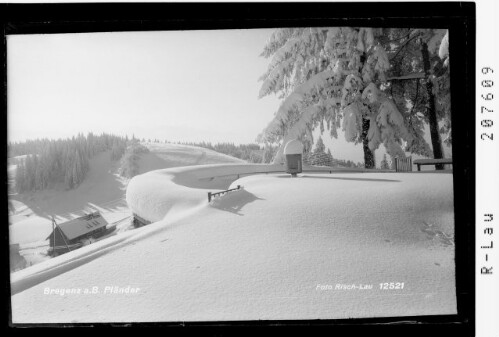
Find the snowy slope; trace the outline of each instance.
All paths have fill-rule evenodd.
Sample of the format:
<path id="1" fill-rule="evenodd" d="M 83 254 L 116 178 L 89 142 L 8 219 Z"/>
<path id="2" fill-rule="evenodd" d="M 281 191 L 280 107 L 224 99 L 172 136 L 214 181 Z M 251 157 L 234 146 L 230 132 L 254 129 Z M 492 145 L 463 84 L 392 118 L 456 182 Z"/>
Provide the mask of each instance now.
<path id="1" fill-rule="evenodd" d="M 23 244 L 35 241 L 43 241 L 51 232 L 52 228 L 50 219 L 53 215 L 57 222 L 63 222 L 81 214 L 85 211 L 99 210 L 105 214 L 107 221 L 114 221 L 115 217 L 110 213 L 119 213 L 118 217 L 123 217 L 127 207 L 123 199 L 126 187 L 123 182 L 116 174 L 118 164 L 110 160 L 109 153 L 100 153 L 90 160 L 90 170 L 86 179 L 77 189 L 67 190 L 61 186 L 52 189 L 21 194 L 11 194 L 9 198 L 14 207 L 9 211 L 10 233 L 10 242 Z"/>
<path id="2" fill-rule="evenodd" d="M 200 189 L 200 200 L 180 212 L 167 213 L 165 219 L 140 229 L 124 233 L 13 274 L 12 278 L 14 293 L 12 303 L 14 322 L 50 322 L 238 320 L 365 317 L 452 314 L 456 312 L 454 271 L 452 174 L 358 173 L 334 173 L 330 174 L 303 174 L 296 179 L 284 174 L 255 175 L 235 180 L 232 185 L 243 185 L 244 189 L 217 199 L 211 204 L 204 201 L 206 190 Z M 402 290 L 379 290 L 379 283 L 404 282 Z M 338 285 L 373 285 L 372 289 L 333 290 Z M 138 288 L 136 293 L 110 293 L 107 287 Z M 159 172 L 155 174 L 157 180 L 171 181 L 176 177 Z M 50 294 L 51 290 L 69 289 L 76 293 Z M 93 294 L 84 294 L 85 289 L 98 290 Z M 177 175 L 189 174 L 178 168 Z"/>
<path id="3" fill-rule="evenodd" d="M 108 152 L 99 154 L 90 160 L 90 171 L 84 182 L 77 188 L 73 190 L 66 190 L 61 186 L 57 186 L 53 189 L 18 195 L 12 187 L 18 161 L 27 156 L 13 157 L 8 160 L 8 174 L 10 179 L 9 204 L 9 239 L 11 243 L 21 243 L 21 252 L 29 266 L 50 258 L 45 254 L 49 244 L 46 239 L 52 230 L 51 215 L 60 223 L 82 215 L 86 212 L 100 211 L 109 224 L 117 222 L 117 232 L 127 231 L 130 227 L 130 222 L 125 219 L 131 215 L 125 200 L 126 181 L 117 175 L 119 163 L 110 160 L 110 156 Z M 145 143 L 151 152 L 141 155 L 138 164 L 140 173 L 171 167 L 219 163 L 242 163 L 242 160 L 199 147 L 169 144 Z"/>
<path id="4" fill-rule="evenodd" d="M 245 161 L 208 149 L 193 146 L 172 144 L 152 143 L 143 143 L 150 151 L 150 153 L 141 155 L 139 166 L 139 173 L 145 173 L 153 170 L 176 167 L 185 166 L 211 164 L 238 163 L 246 163 Z"/>
<path id="5" fill-rule="evenodd" d="M 129 215 L 124 197 L 127 183 L 117 175 L 118 163 L 111 161 L 108 152 L 99 154 L 90 160 L 90 170 L 88 176 L 78 188 L 71 190 L 66 190 L 62 187 L 20 195 L 13 193 L 9 196 L 9 202 L 10 242 L 23 244 L 44 240 L 51 233 L 52 229 L 50 218 L 52 214 L 59 223 L 98 209 L 109 222 L 116 221 Z M 219 163 L 240 163 L 245 161 L 209 150 L 193 146 L 167 144 L 145 143 L 151 153 L 142 154 L 139 163 L 139 172 L 143 173 L 153 170 L 182 166 Z M 25 156 L 18 157 L 9 159 L 9 177 L 14 178 L 17 160 Z"/>
<path id="6" fill-rule="evenodd" d="M 172 168 L 154 171 L 134 177 L 129 183 L 127 189 L 127 202 L 134 213 L 152 221 L 156 218 L 162 219 L 167 215 L 170 222 L 195 212 L 203 203 L 206 199 L 206 188 L 218 189 L 226 188 L 241 174 L 259 172 L 281 171 L 283 167 L 279 166 L 257 164 L 214 164 L 210 165 L 200 165 L 188 167 Z M 12 283 L 11 289 L 12 293 L 20 292 L 36 284 L 79 266 L 104 254 L 145 235 L 154 234 L 157 230 L 161 230 L 162 226 L 158 224 L 134 230 L 129 233 L 121 233 L 115 237 L 105 239 L 88 247 L 84 247 L 51 260 L 42 265 L 31 267 L 13 274 L 11 279 Z"/>
<path id="7" fill-rule="evenodd" d="M 207 192 L 227 189 L 233 181 L 243 174 L 251 174 L 257 172 L 283 172 L 283 166 L 279 165 L 253 164 L 214 164 L 183 167 L 152 171 L 132 178 L 128 184 L 126 198 L 128 204 L 131 210 L 143 218 L 152 222 L 162 220 L 168 212 L 181 211 L 194 207 L 207 199 Z"/>

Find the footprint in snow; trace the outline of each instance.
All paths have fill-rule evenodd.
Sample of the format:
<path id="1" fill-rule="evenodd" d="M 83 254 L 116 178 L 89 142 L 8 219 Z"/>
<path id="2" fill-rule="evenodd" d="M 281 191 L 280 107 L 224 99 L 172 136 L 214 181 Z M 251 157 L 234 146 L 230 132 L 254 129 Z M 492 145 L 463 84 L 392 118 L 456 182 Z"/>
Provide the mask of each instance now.
<path id="1" fill-rule="evenodd" d="M 422 232 L 426 234 L 427 238 L 430 240 L 436 240 L 445 246 L 453 246 L 454 244 L 454 240 L 453 236 L 448 235 L 435 227 L 435 226 L 426 222 L 423 222 L 423 226 L 421 229 Z"/>

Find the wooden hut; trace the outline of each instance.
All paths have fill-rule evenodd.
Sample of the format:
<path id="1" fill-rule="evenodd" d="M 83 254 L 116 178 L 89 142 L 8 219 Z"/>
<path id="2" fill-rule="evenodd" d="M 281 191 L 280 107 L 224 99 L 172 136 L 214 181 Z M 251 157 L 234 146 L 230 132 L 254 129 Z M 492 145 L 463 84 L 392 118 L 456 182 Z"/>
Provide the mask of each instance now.
<path id="1" fill-rule="evenodd" d="M 99 212 L 95 212 L 60 224 L 56 224 L 54 229 L 47 239 L 50 240 L 51 255 L 58 255 L 82 247 L 84 239 L 97 238 L 108 233 L 113 228 L 108 228 L 108 223 Z"/>

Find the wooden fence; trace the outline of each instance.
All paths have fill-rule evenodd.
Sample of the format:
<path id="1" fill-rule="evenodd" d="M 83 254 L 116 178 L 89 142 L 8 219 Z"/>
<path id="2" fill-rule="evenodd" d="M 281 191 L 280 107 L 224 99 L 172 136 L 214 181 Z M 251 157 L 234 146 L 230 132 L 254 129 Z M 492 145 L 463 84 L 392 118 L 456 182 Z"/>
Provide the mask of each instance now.
<path id="1" fill-rule="evenodd" d="M 410 156 L 406 158 L 401 158 L 395 157 L 394 164 L 396 173 L 397 172 L 411 172 L 412 170 L 412 156 Z"/>
<path id="2" fill-rule="evenodd" d="M 213 192 L 208 192 L 208 202 L 211 202 L 212 198 L 218 195 L 221 195 L 227 193 L 231 191 L 239 190 L 242 187 L 239 185 L 237 185 L 237 188 L 225 190 L 223 191 L 212 193 Z"/>

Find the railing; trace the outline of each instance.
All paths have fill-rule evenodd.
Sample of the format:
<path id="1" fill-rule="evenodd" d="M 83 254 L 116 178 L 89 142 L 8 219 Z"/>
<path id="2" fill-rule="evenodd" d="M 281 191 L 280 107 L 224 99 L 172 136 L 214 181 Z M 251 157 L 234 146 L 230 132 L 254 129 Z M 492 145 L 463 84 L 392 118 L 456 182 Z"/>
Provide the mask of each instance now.
<path id="1" fill-rule="evenodd" d="M 325 166 L 321 167 L 316 167 L 304 166 L 303 169 L 303 173 L 327 173 L 331 174 L 335 172 L 340 173 L 370 172 L 372 171 L 375 172 L 380 170 L 367 169 L 359 168 L 345 168 L 329 167 Z M 220 178 L 233 177 L 238 179 L 244 176 L 256 175 L 258 174 L 281 173 L 285 173 L 285 165 L 282 169 L 265 171 L 260 171 L 240 173 L 239 174 L 235 173 L 231 174 L 217 175 L 216 176 L 199 178 L 199 180 L 212 180 L 216 178 Z M 226 193 L 232 191 L 240 189 L 241 185 L 237 185 L 239 186 L 236 188 L 213 193 L 208 191 L 208 202 L 211 202 L 214 196 Z"/>
<path id="2" fill-rule="evenodd" d="M 417 166 L 418 171 L 421 171 L 421 166 L 424 165 L 442 165 L 442 166 L 446 164 L 449 165 L 453 165 L 452 158 L 442 158 L 440 159 L 423 159 L 415 160 L 414 162 Z"/>
<path id="3" fill-rule="evenodd" d="M 357 172 L 362 173 L 369 172 L 392 171 L 392 170 L 367 169 L 363 168 L 337 167 L 319 166 L 302 166 L 302 173 L 353 173 Z M 244 176 L 248 176 L 262 174 L 285 173 L 286 168 L 283 164 L 283 167 L 277 170 L 259 171 L 239 173 L 223 174 L 211 176 L 201 177 L 197 179 L 201 180 L 212 180 L 218 178 L 234 177 L 238 179 Z"/>
<path id="4" fill-rule="evenodd" d="M 233 191 L 238 190 L 242 187 L 239 185 L 237 185 L 237 188 L 225 190 L 223 191 L 212 193 L 213 192 L 208 192 L 208 202 L 211 202 L 212 198 L 218 195 L 220 195 Z"/>
<path id="5" fill-rule="evenodd" d="M 411 172 L 412 170 L 412 156 L 410 156 L 406 158 L 401 158 L 395 157 L 395 162 L 394 160 L 395 166 L 395 171 L 398 172 Z"/>

